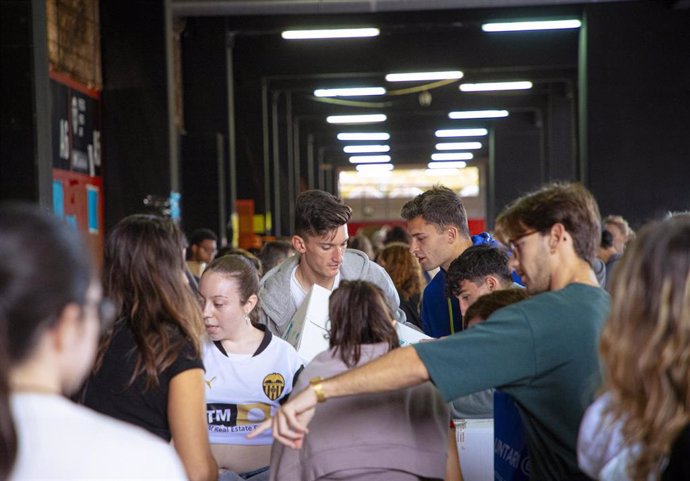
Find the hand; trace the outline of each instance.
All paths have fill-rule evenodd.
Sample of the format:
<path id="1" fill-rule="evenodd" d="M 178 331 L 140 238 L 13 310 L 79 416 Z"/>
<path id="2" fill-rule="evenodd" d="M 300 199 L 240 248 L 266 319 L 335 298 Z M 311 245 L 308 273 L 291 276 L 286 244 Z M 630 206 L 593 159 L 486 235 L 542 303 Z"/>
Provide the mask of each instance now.
<path id="1" fill-rule="evenodd" d="M 246 437 L 250 439 L 271 428 L 274 439 L 287 446 L 299 450 L 302 446 L 304 438 L 308 431 L 307 426 L 313 416 L 315 407 L 317 403 L 317 399 L 316 395 L 310 386 L 291 399 L 276 412 L 273 418 L 266 420 Z"/>

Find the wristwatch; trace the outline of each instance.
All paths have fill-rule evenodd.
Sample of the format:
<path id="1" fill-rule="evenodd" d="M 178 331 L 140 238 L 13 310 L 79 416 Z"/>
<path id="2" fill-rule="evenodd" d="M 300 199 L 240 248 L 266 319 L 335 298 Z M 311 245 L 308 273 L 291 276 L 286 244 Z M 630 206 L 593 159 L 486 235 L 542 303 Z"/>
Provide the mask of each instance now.
<path id="1" fill-rule="evenodd" d="M 327 398 L 323 389 L 323 385 L 322 383 L 323 379 L 320 377 L 315 377 L 310 379 L 309 383 L 313 388 L 317 398 L 317 403 L 321 403 L 325 402 Z"/>

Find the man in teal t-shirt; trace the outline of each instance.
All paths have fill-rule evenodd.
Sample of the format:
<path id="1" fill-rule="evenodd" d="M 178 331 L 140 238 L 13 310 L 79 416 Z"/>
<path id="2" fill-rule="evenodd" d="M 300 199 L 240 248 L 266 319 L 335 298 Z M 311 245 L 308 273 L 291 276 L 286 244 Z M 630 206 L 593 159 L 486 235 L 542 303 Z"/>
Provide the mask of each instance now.
<path id="1" fill-rule="evenodd" d="M 515 398 L 526 428 L 531 459 L 531 480 L 575 480 L 583 476 L 577 467 L 576 452 L 576 436 L 582 416 L 600 382 L 597 349 L 599 332 L 609 308 L 609 296 L 599 287 L 592 266 L 600 236 L 600 216 L 595 200 L 585 188 L 578 184 L 553 184 L 518 199 L 501 213 L 496 222 L 499 237 L 508 242 L 513 253 L 511 264 L 521 277 L 532 298 L 497 311 L 484 323 L 445 339 L 397 349 L 364 366 L 326 380 L 313 379 L 310 387 L 293 398 L 279 410 L 272 422 L 274 437 L 289 446 L 299 449 L 314 405 L 332 397 L 393 390 L 415 385 L 431 379 L 448 400 L 491 387 L 503 390 Z M 263 429 L 272 426 L 267 422 Z"/>

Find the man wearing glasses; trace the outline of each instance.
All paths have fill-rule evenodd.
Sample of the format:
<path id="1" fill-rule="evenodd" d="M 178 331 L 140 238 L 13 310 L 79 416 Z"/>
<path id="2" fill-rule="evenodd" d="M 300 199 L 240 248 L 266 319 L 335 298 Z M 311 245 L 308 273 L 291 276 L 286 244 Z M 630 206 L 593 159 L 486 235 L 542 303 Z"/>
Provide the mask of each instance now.
<path id="1" fill-rule="evenodd" d="M 498 235 L 513 249 L 511 264 L 522 278 L 532 298 L 497 311 L 484 323 L 445 339 L 397 349 L 366 365 L 333 378 L 312 380 L 311 386 L 284 405 L 272 421 L 274 437 L 288 446 L 299 448 L 313 407 L 333 397 L 399 389 L 431 380 L 448 400 L 492 387 L 512 395 L 515 399 L 526 429 L 531 462 L 531 478 L 542 480 L 568 480 L 585 479 L 577 467 L 576 438 L 580 421 L 600 382 L 597 348 L 600 329 L 609 310 L 609 295 L 599 287 L 591 266 L 600 236 L 600 218 L 597 204 L 590 192 L 578 184 L 552 184 L 516 200 L 501 213 L 496 221 Z"/>

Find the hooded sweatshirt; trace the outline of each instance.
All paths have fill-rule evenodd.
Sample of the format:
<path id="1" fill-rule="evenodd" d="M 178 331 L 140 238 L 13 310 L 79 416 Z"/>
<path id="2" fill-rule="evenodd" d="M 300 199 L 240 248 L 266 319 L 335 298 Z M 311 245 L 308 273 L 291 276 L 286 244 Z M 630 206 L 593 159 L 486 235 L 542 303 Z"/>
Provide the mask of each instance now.
<path id="1" fill-rule="evenodd" d="M 267 272 L 261 280 L 259 293 L 260 305 L 259 319 L 263 324 L 267 325 L 271 332 L 283 338 L 288 325 L 298 308 L 290 293 L 290 285 L 292 272 L 299 262 L 300 256 L 296 255 L 286 259 L 284 262 Z M 396 315 L 396 321 L 405 322 L 405 314 L 399 308 L 399 298 L 393 282 L 383 268 L 369 259 L 364 253 L 353 249 L 346 249 L 340 269 L 340 280 L 362 280 L 371 282 L 383 290 L 387 303 Z"/>

